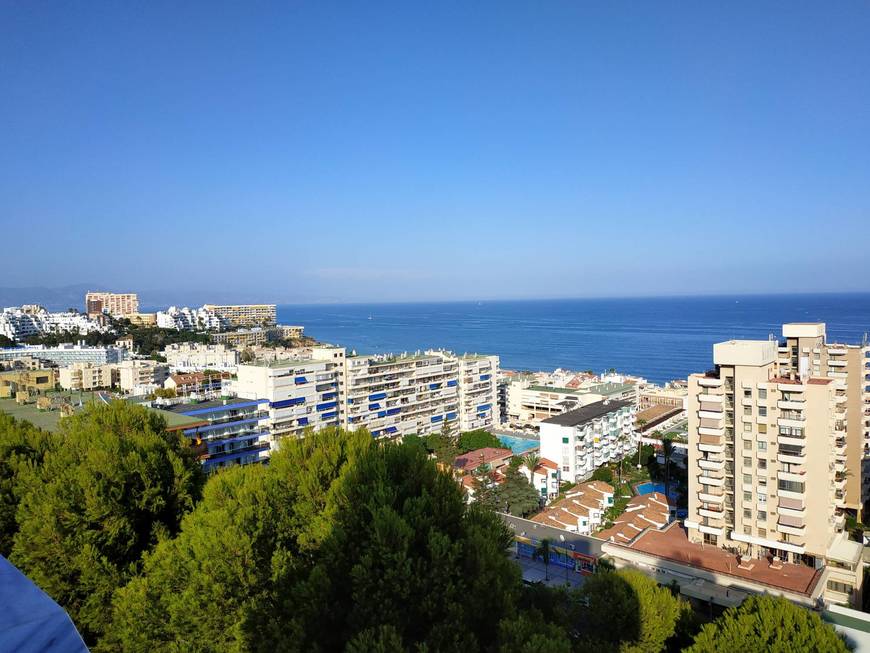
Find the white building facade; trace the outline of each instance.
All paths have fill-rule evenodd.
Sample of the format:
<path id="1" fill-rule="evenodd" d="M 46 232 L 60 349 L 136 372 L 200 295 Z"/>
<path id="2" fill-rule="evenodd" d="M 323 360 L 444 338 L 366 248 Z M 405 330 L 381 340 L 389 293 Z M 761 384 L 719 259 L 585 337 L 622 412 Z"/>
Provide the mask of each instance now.
<path id="1" fill-rule="evenodd" d="M 540 425 L 540 455 L 557 463 L 560 468 L 562 479 L 566 481 L 581 481 L 587 479 L 596 468 L 612 460 L 616 460 L 636 450 L 639 436 L 635 429 L 636 407 L 631 401 L 606 401 L 594 403 L 542 421 Z"/>
<path id="2" fill-rule="evenodd" d="M 234 372 L 239 364 L 239 352 L 221 344 L 181 343 L 168 345 L 161 353 L 172 371 L 184 372 L 199 371 L 207 369 Z"/>
<path id="3" fill-rule="evenodd" d="M 48 334 L 57 334 L 70 333 L 78 335 L 85 335 L 91 333 L 108 333 L 112 331 L 111 327 L 105 322 L 77 312 L 63 312 L 51 313 L 41 306 L 4 307 L 0 313 L 0 334 L 5 336 L 15 341 L 21 341 L 31 337 L 37 337 Z"/>

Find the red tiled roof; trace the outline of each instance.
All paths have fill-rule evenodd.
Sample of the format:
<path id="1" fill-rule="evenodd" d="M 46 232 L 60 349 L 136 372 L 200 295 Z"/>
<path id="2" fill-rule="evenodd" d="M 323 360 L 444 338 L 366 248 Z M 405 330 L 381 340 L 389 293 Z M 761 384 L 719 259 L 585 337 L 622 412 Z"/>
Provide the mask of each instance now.
<path id="1" fill-rule="evenodd" d="M 834 379 L 826 378 L 810 378 L 807 382 L 808 384 L 819 385 L 826 385 L 832 383 Z"/>
<path id="2" fill-rule="evenodd" d="M 483 464 L 488 464 L 497 461 L 503 460 L 512 456 L 512 451 L 509 449 L 488 447 L 468 452 L 456 458 L 454 465 L 455 468 L 467 471 L 471 471 Z"/>
<path id="3" fill-rule="evenodd" d="M 675 522 L 662 530 L 649 529 L 629 544 L 619 542 L 615 543 L 633 550 L 706 570 L 729 575 L 782 590 L 811 595 L 823 571 L 792 563 L 782 563 L 781 569 L 772 569 L 766 559 L 754 560 L 752 569 L 739 568 L 736 556 L 719 547 L 689 542 L 686 531 L 679 522 Z"/>

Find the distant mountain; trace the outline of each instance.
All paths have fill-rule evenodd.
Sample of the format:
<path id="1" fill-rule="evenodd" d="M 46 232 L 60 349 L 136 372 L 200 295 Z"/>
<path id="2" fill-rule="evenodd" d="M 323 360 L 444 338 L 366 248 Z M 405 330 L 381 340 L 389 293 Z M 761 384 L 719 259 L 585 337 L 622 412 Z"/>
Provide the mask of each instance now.
<path id="1" fill-rule="evenodd" d="M 0 288 L 0 307 L 17 306 L 24 304 L 39 304 L 52 311 L 61 311 L 73 307 L 83 312 L 85 294 L 90 290 L 100 289 L 97 284 L 76 284 L 54 288 L 40 287 Z"/>

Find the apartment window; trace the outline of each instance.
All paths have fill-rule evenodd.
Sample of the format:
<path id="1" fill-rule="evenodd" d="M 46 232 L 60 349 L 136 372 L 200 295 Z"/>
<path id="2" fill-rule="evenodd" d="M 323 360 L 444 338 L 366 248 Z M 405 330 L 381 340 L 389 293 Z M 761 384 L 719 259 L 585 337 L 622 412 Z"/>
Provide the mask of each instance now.
<path id="1" fill-rule="evenodd" d="M 853 589 L 851 585 L 833 580 L 829 580 L 827 584 L 827 588 L 833 591 L 849 595 L 851 595 Z"/>
<path id="2" fill-rule="evenodd" d="M 758 399 L 763 400 L 767 398 L 767 389 L 761 387 L 758 391 Z"/>
<path id="3" fill-rule="evenodd" d="M 765 528 L 759 528 L 758 531 L 758 536 L 761 538 L 766 538 L 767 532 Z"/>
<path id="4" fill-rule="evenodd" d="M 564 444 L 568 444 L 569 442 L 569 437 L 562 437 L 562 443 Z"/>
<path id="5" fill-rule="evenodd" d="M 757 466 L 759 470 L 765 471 L 767 468 L 767 460 L 765 459 L 760 459 L 758 460 L 758 464 Z"/>
<path id="6" fill-rule="evenodd" d="M 747 535 L 751 535 L 752 531 L 752 527 L 747 525 L 743 527 L 743 533 Z"/>
<path id="7" fill-rule="evenodd" d="M 743 463 L 744 467 L 751 468 L 752 466 L 752 458 L 748 457 L 744 457 L 743 459 Z"/>
<path id="8" fill-rule="evenodd" d="M 746 508 L 743 512 L 744 519 L 748 520 L 752 518 L 752 513 L 751 509 Z"/>
<path id="9" fill-rule="evenodd" d="M 752 407 L 750 406 L 744 406 L 743 415 L 746 416 L 751 416 L 752 414 Z"/>
<path id="10" fill-rule="evenodd" d="M 759 417 L 766 417 L 767 415 L 767 407 L 765 406 L 759 406 L 758 409 L 759 413 Z"/>
<path id="11" fill-rule="evenodd" d="M 753 446 L 752 445 L 752 440 L 744 439 L 743 442 L 743 449 L 746 450 L 752 450 Z"/>
<path id="12" fill-rule="evenodd" d="M 744 389 L 743 394 L 744 398 L 750 398 L 752 397 L 752 393 L 751 389 Z"/>
<path id="13" fill-rule="evenodd" d="M 743 483 L 746 484 L 751 485 L 752 483 L 752 475 L 750 474 L 744 474 L 743 477 Z"/>
<path id="14" fill-rule="evenodd" d="M 758 503 L 761 505 L 766 505 L 766 494 L 760 493 L 758 495 Z"/>
<path id="15" fill-rule="evenodd" d="M 759 521 L 766 521 L 767 517 L 767 515 L 766 511 L 759 511 L 757 516 Z"/>
<path id="16" fill-rule="evenodd" d="M 752 428 L 750 423 L 743 423 L 743 431 L 746 432 L 751 432 Z"/>
<path id="17" fill-rule="evenodd" d="M 758 429 L 757 429 L 759 434 L 766 434 L 767 432 L 767 425 L 763 423 L 759 424 L 758 425 Z"/>
<path id="18" fill-rule="evenodd" d="M 743 500 L 746 502 L 751 502 L 752 498 L 752 494 L 748 491 L 744 491 L 743 496 Z"/>

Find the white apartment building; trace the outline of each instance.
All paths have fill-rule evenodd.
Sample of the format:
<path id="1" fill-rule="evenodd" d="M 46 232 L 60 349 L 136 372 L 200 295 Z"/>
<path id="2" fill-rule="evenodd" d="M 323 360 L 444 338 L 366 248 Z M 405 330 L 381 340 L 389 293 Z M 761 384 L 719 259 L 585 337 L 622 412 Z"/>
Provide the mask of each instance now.
<path id="1" fill-rule="evenodd" d="M 156 317 L 156 323 L 159 328 L 194 331 L 202 331 L 219 330 L 227 325 L 226 321 L 222 319 L 213 311 L 205 307 L 201 308 L 177 307 L 171 306 L 165 311 L 158 311 Z"/>
<path id="2" fill-rule="evenodd" d="M 282 437 L 301 437 L 308 428 L 318 430 L 327 426 L 340 426 L 342 422 L 342 406 L 340 398 L 344 380 L 345 348 L 323 347 L 310 349 L 310 358 L 303 360 L 284 360 L 244 364 L 240 364 L 237 369 L 237 378 L 230 386 L 238 397 L 254 400 L 268 400 L 268 414 L 262 418 L 259 425 L 268 431 L 272 449 Z"/>
<path id="3" fill-rule="evenodd" d="M 25 345 L 12 348 L 0 349 L 0 360 L 12 360 L 24 357 L 30 357 L 62 367 L 76 363 L 84 363 L 103 364 L 120 362 L 128 358 L 128 352 L 124 347 L 106 346 L 91 347 L 80 344 L 63 344 L 56 347 L 48 347 L 41 345 Z"/>
<path id="4" fill-rule="evenodd" d="M 587 479 L 596 468 L 612 460 L 617 460 L 636 450 L 639 437 L 634 427 L 636 408 L 632 402 L 604 400 L 543 420 L 540 424 L 540 455 L 557 463 L 560 467 L 562 479 L 566 481 L 581 481 Z"/>
<path id="5" fill-rule="evenodd" d="M 73 391 L 86 391 L 112 387 L 112 365 L 96 365 L 92 363 L 76 363 L 59 369 L 59 383 L 62 389 Z"/>
<path id="6" fill-rule="evenodd" d="M 535 425 L 546 419 L 587 405 L 606 400 L 622 400 L 637 404 L 637 390 L 635 385 L 611 382 L 599 383 L 588 383 L 575 387 L 567 387 L 533 384 L 526 377 L 510 381 L 505 387 L 503 402 L 508 410 L 507 421 L 514 424 L 525 425 Z"/>
<path id="7" fill-rule="evenodd" d="M 500 419 L 497 395 L 497 380 L 499 368 L 499 357 L 473 354 L 465 354 L 458 357 L 458 372 L 460 431 L 467 431 L 484 428 L 491 428 L 499 425 Z"/>
<path id="8" fill-rule="evenodd" d="M 86 315 L 76 312 L 62 312 L 50 313 L 43 306 L 4 307 L 0 313 L 0 334 L 16 341 L 21 341 L 31 337 L 36 337 L 48 334 L 58 334 L 69 333 L 79 335 L 85 335 L 91 333 L 107 333 L 112 331 L 111 327 L 97 319 L 93 319 Z"/>
<path id="9" fill-rule="evenodd" d="M 499 362 L 497 356 L 455 355 L 450 352 L 432 350 L 424 353 L 394 355 L 352 356 L 347 359 L 346 395 L 347 399 L 346 424 L 348 428 L 366 427 L 374 436 L 392 437 L 413 434 L 423 435 L 442 430 L 446 423 L 455 435 L 461 431 L 495 426 L 498 422 L 496 383 Z"/>
<path id="10" fill-rule="evenodd" d="M 786 337 L 798 340 L 794 358 L 791 345 L 781 348 L 775 340 L 731 341 L 713 345 L 714 371 L 689 376 L 689 511 L 685 524 L 691 541 L 740 550 L 745 557 L 761 564 L 788 562 L 827 569 L 825 599 L 839 603 L 856 602 L 860 597 L 862 544 L 850 541 L 843 532 L 847 507 L 848 448 L 845 389 L 831 376 L 816 376 L 812 348 L 803 353 L 800 339 L 820 336 L 805 324 L 795 329 L 785 326 Z"/>
<path id="11" fill-rule="evenodd" d="M 239 352 L 221 344 L 178 343 L 167 346 L 161 353 L 166 359 L 171 371 L 188 372 L 209 369 L 234 372 L 239 362 Z"/>
<path id="12" fill-rule="evenodd" d="M 169 366 L 152 360 L 128 360 L 113 366 L 113 377 L 116 385 L 124 392 L 136 394 L 162 386 L 169 376 Z"/>

